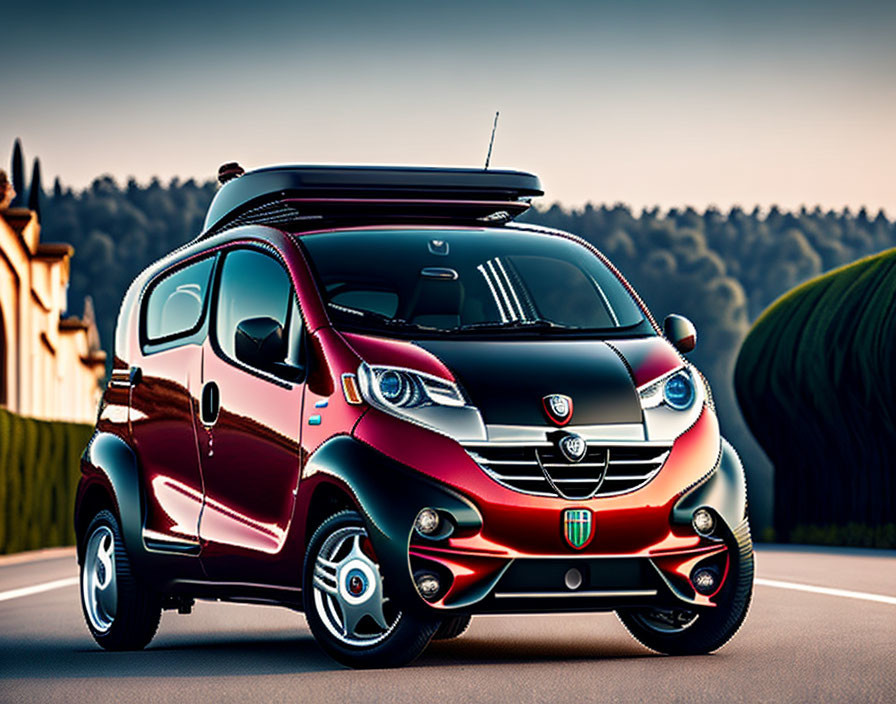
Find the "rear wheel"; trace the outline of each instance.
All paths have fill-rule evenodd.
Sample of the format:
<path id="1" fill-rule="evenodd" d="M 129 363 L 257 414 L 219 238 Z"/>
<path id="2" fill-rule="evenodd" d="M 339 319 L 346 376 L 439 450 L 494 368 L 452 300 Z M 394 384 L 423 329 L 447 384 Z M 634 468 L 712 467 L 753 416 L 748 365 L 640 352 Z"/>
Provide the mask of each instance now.
<path id="1" fill-rule="evenodd" d="M 732 638 L 741 626 L 748 611 L 752 595 L 754 566 L 752 545 L 747 525 L 743 525 L 737 538 L 737 550 L 731 550 L 731 570 L 716 601 L 716 607 L 681 607 L 666 609 L 655 608 L 620 611 L 617 615 L 633 637 L 650 649 L 670 655 L 704 654 L 719 649 Z"/>
<path id="2" fill-rule="evenodd" d="M 158 595 L 144 586 L 133 574 L 122 540 L 118 520 L 109 510 L 102 510 L 96 514 L 85 533 L 80 579 L 82 608 L 88 628 L 96 642 L 106 650 L 140 650 L 148 644 L 156 632 L 161 617 L 161 603 Z"/>
<path id="3" fill-rule="evenodd" d="M 304 564 L 303 593 L 305 614 L 312 633 L 327 653 L 336 660 L 351 667 L 393 667 L 406 664 L 416 658 L 428 644 L 438 625 L 437 621 L 423 620 L 391 601 L 360 515 L 353 511 L 343 511 L 329 518 L 317 529 L 308 546 Z"/>

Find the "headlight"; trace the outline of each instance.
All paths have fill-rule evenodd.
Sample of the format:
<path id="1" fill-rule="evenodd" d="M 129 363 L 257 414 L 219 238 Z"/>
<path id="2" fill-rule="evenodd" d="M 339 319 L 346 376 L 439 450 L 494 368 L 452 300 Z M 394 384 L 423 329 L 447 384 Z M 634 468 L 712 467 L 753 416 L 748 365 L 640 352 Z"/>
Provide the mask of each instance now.
<path id="1" fill-rule="evenodd" d="M 372 406 L 392 415 L 427 427 L 460 441 L 486 440 L 485 427 L 478 409 L 468 404 L 463 392 L 455 382 L 415 370 L 395 367 L 375 366 L 362 363 L 358 371 L 358 385 L 363 400 Z"/>
<path id="2" fill-rule="evenodd" d="M 684 365 L 638 389 L 648 439 L 652 441 L 673 441 L 695 423 L 707 404 L 712 411 L 708 386 L 700 373 L 689 365 Z"/>
<path id="3" fill-rule="evenodd" d="M 642 408 L 646 410 L 660 406 L 664 403 L 669 407 L 679 411 L 689 409 L 693 404 L 697 396 L 691 372 L 685 367 L 663 377 L 640 390 L 639 394 Z"/>
<path id="4" fill-rule="evenodd" d="M 694 385 L 688 372 L 682 371 L 671 376 L 665 383 L 663 391 L 663 395 L 667 404 L 671 407 L 677 410 L 686 410 L 693 404 L 695 397 L 695 392 Z"/>
<path id="5" fill-rule="evenodd" d="M 463 395 L 455 383 L 413 370 L 390 367 L 369 366 L 363 363 L 358 371 L 362 394 L 371 405 L 391 407 L 404 409 L 420 408 L 433 405 L 462 407 L 466 404 Z"/>

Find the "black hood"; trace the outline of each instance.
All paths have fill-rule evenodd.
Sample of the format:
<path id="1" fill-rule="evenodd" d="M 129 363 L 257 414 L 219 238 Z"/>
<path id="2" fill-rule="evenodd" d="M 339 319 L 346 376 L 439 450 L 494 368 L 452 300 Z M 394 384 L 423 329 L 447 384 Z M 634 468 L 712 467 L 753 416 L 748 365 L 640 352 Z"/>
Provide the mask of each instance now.
<path id="1" fill-rule="evenodd" d="M 570 425 L 625 423 L 640 423 L 642 419 L 640 402 L 630 373 L 625 363 L 607 344 L 599 341 L 522 341 L 422 340 L 414 343 L 435 355 L 450 369 L 481 413 L 486 424 L 515 425 L 551 425 L 544 412 L 542 399 L 551 394 L 565 394 L 573 400 L 573 413 Z"/>

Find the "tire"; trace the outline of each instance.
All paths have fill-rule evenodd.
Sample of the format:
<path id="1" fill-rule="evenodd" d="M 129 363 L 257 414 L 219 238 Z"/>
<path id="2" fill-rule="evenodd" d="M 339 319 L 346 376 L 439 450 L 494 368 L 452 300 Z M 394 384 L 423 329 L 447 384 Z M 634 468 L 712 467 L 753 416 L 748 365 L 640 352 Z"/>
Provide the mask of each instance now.
<path id="1" fill-rule="evenodd" d="M 306 552 L 303 574 L 303 598 L 305 615 L 311 631 L 322 648 L 336 661 L 353 668 L 385 668 L 402 666 L 414 660 L 426 647 L 439 624 L 437 620 L 426 620 L 391 602 L 385 596 L 378 566 L 373 557 L 364 524 L 356 511 L 342 511 L 325 520 L 312 537 Z"/>
<path id="2" fill-rule="evenodd" d="M 745 520 L 734 534 L 734 546 L 729 546 L 732 560 L 731 571 L 719 596 L 716 607 L 695 609 L 696 617 L 686 625 L 683 618 L 680 625 L 659 627 L 655 618 L 656 610 L 629 610 L 617 612 L 618 617 L 632 636 L 641 643 L 652 650 L 669 655 L 688 655 L 705 654 L 719 649 L 735 635 L 745 620 L 752 597 L 754 566 L 752 543 L 748 525 Z M 680 609 L 677 613 L 687 612 Z"/>
<path id="3" fill-rule="evenodd" d="M 470 625 L 472 616 L 468 614 L 464 614 L 446 619 L 440 624 L 433 636 L 431 640 L 449 640 L 458 638 L 466 632 Z"/>
<path id="4" fill-rule="evenodd" d="M 92 519 L 86 531 L 82 549 L 83 558 L 80 573 L 80 589 L 82 610 L 87 625 L 95 641 L 106 651 L 141 650 L 151 641 L 158 627 L 161 614 L 161 603 L 159 595 L 145 587 L 134 575 L 121 536 L 119 524 L 114 514 L 107 510 L 101 510 Z"/>

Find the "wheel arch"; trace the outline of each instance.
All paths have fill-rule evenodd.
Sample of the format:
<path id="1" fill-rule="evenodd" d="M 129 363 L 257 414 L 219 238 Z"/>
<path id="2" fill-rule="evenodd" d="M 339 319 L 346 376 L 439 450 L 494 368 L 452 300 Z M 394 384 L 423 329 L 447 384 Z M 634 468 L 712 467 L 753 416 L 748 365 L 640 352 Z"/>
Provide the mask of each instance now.
<path id="1" fill-rule="evenodd" d="M 345 485 L 328 479 L 322 479 L 313 490 L 309 501 L 305 523 L 304 545 L 306 549 L 315 531 L 329 517 L 344 510 L 358 510 L 357 500 Z"/>
<path id="2" fill-rule="evenodd" d="M 713 510 L 725 523 L 732 534 L 743 524 L 747 517 L 747 493 L 745 473 L 740 459 L 735 449 L 722 437 L 718 463 L 707 479 L 682 495 L 672 510 L 672 522 L 679 524 L 689 524 L 694 511 L 700 507 L 707 507 Z"/>
<path id="3" fill-rule="evenodd" d="M 335 490 L 351 504 L 345 507 L 357 510 L 364 522 L 379 563 L 396 594 L 406 605 L 425 605 L 414 586 L 410 568 L 409 548 L 414 521 L 421 508 L 430 507 L 451 514 L 459 530 L 475 533 L 481 528 L 482 518 L 475 505 L 452 489 L 391 458 L 352 436 L 341 435 L 329 439 L 308 459 L 301 481 L 306 482 L 310 526 L 310 511 L 314 497 L 336 497 Z"/>
<path id="4" fill-rule="evenodd" d="M 143 510 L 137 459 L 135 453 L 120 436 L 101 432 L 94 435 L 82 456 L 82 477 L 80 481 L 74 515 L 79 564 L 82 556 L 83 533 L 95 513 L 104 508 L 111 510 L 119 521 L 124 544 L 133 562 L 141 558 L 144 553 L 142 539 Z"/>

